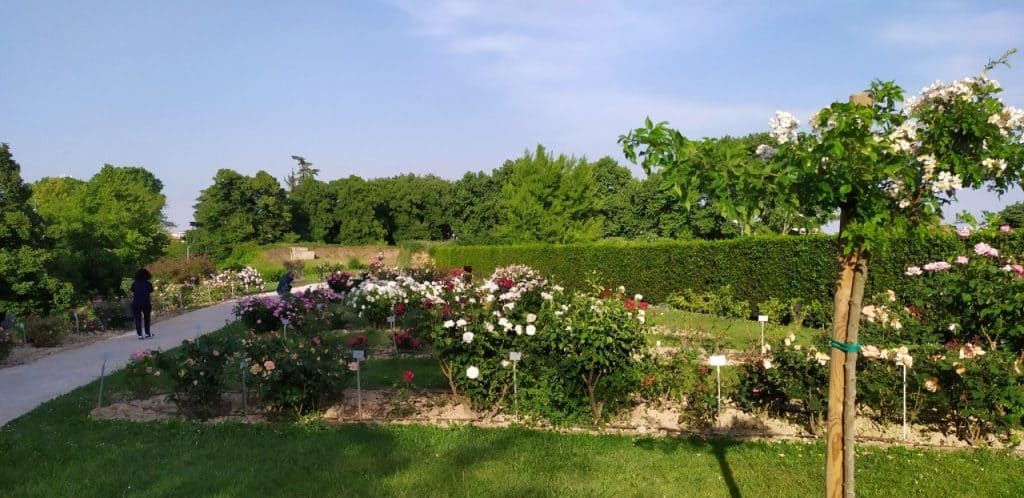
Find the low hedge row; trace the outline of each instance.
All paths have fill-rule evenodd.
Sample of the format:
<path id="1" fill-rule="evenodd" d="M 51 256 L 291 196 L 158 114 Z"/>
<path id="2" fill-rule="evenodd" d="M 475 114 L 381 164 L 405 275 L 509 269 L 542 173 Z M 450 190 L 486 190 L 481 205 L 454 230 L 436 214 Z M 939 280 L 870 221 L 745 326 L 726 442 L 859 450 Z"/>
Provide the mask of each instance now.
<path id="1" fill-rule="evenodd" d="M 440 246 L 432 248 L 431 255 L 439 267 L 459 267 L 470 265 L 478 275 L 488 275 L 496 267 L 519 263 L 528 265 L 571 289 L 585 289 L 592 281 L 605 286 L 625 285 L 630 292 L 638 292 L 654 302 L 661 302 L 671 294 L 686 289 L 713 290 L 729 284 L 735 297 L 755 305 L 771 297 L 786 300 L 831 302 L 838 268 L 836 260 L 837 242 L 835 236 L 813 235 L 809 236 L 770 236 L 746 237 L 720 241 L 684 241 L 641 243 L 628 242 L 560 245 Z M 869 268 L 868 293 L 891 288 L 898 291 L 901 287 L 899 280 L 908 265 L 952 257 L 961 246 L 954 232 L 936 231 L 923 236 L 894 238 L 874 251 Z"/>

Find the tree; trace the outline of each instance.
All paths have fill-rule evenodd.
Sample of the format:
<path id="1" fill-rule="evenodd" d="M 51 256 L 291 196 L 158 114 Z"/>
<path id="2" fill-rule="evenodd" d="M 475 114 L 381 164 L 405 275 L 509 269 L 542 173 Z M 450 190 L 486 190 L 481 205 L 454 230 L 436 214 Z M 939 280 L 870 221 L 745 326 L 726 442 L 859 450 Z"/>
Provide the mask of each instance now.
<path id="1" fill-rule="evenodd" d="M 451 222 L 447 205 L 449 201 L 451 184 L 447 181 L 433 175 L 419 176 L 409 174 L 388 178 L 376 179 L 368 182 L 374 197 L 374 214 L 379 223 L 385 228 L 386 234 L 385 239 L 388 244 L 412 240 L 443 240 L 449 238 L 451 233 Z"/>
<path id="2" fill-rule="evenodd" d="M 55 307 L 60 308 L 69 305 L 72 290 L 70 285 L 55 278 L 45 269 L 49 259 L 44 243 L 41 220 L 29 204 L 31 192 L 20 176 L 20 166 L 14 159 L 7 144 L 3 142 L 0 146 L 0 317 L 7 312 L 16 314 L 47 311 Z"/>
<path id="3" fill-rule="evenodd" d="M 302 156 L 293 155 L 290 157 L 298 162 L 298 170 L 292 170 L 285 179 L 286 186 L 289 192 L 293 191 L 305 181 L 314 180 L 321 170 L 312 167 L 313 163 L 309 162 Z"/>
<path id="4" fill-rule="evenodd" d="M 494 169 L 491 174 L 482 172 L 468 172 L 452 185 L 449 209 L 452 219 L 452 229 L 455 236 L 461 242 L 472 244 L 491 244 L 497 242 L 495 230 L 500 220 L 499 206 L 501 198 L 502 187 L 508 175 L 507 168 Z"/>
<path id="5" fill-rule="evenodd" d="M 369 184 L 363 179 L 354 175 L 347 178 L 333 181 L 329 185 L 329 189 L 338 200 L 333 207 L 332 218 L 335 223 L 330 230 L 331 235 L 329 239 L 341 244 L 356 244 L 379 243 L 385 239 L 387 232 L 375 216 L 375 196 Z"/>
<path id="6" fill-rule="evenodd" d="M 79 297 L 97 293 L 107 295 L 117 292 L 123 279 L 136 269 L 157 259 L 162 255 L 169 241 L 163 211 L 167 200 L 162 192 L 163 184 L 150 172 L 140 167 L 117 167 L 106 164 L 88 182 L 69 178 L 45 178 L 33 185 L 33 201 L 45 224 L 47 237 L 52 241 L 53 258 L 50 266 L 57 277 L 73 283 Z"/>
<path id="7" fill-rule="evenodd" d="M 526 152 L 523 157 L 512 161 L 510 177 L 503 187 L 500 205 L 501 220 L 496 230 L 503 240 L 511 242 L 537 242 L 564 243 L 590 241 L 600 237 L 603 222 L 601 218 L 592 168 L 586 161 L 562 155 L 556 157 L 546 151 L 543 146 L 538 145 L 534 153 Z"/>
<path id="8" fill-rule="evenodd" d="M 997 97 L 1001 87 L 986 76 L 989 69 L 1005 61 L 1006 56 L 988 65 L 982 75 L 948 84 L 937 83 L 925 89 L 921 96 L 903 100 L 903 90 L 891 82 L 874 81 L 867 94 L 855 95 L 849 103 L 834 103 L 811 118 L 812 133 L 798 133 L 798 122 L 792 115 L 778 111 L 771 124 L 776 147 L 764 144 L 757 149 L 761 162 L 734 163 L 735 169 L 710 164 L 700 152 L 701 144 L 688 140 L 665 124 L 646 121 L 644 126 L 620 137 L 626 156 L 633 161 L 641 159 L 645 170 L 662 170 L 669 185 L 685 200 L 704 193 L 733 213 L 749 213 L 763 208 L 762 196 L 779 205 L 810 211 L 840 212 L 838 256 L 840 267 L 835 297 L 826 473 L 826 492 L 829 497 L 854 494 L 854 463 L 853 440 L 857 334 L 870 253 L 883 234 L 894 229 L 903 230 L 941 211 L 941 206 L 950 202 L 961 188 L 985 186 L 1002 193 L 1019 181 L 1024 161 L 1021 140 L 1024 129 L 1024 111 L 1005 106 Z"/>
<path id="9" fill-rule="evenodd" d="M 228 255 L 234 246 L 245 243 L 267 244 L 286 239 L 291 227 L 291 215 L 285 193 L 276 179 L 264 171 L 260 171 L 253 177 L 247 177 L 229 169 L 221 169 L 216 174 L 212 185 L 200 193 L 194 214 L 196 227 L 189 236 L 191 241 L 199 244 L 215 258 L 222 259 Z"/>
<path id="10" fill-rule="evenodd" d="M 1024 228 L 1024 202 L 1018 202 L 1007 206 L 996 214 L 996 220 L 1001 224 L 1011 225 L 1010 226 L 1015 229 Z"/>

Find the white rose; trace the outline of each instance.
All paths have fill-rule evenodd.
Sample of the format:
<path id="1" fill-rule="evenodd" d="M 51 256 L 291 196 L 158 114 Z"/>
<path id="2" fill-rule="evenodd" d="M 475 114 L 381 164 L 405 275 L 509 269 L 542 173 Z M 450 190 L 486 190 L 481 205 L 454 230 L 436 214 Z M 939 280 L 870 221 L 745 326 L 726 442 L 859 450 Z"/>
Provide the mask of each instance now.
<path id="1" fill-rule="evenodd" d="M 478 368 L 474 366 L 471 366 L 467 368 L 466 372 L 466 376 L 470 379 L 476 379 L 480 376 L 480 372 Z"/>
<path id="2" fill-rule="evenodd" d="M 533 313 L 529 313 L 526 318 L 527 323 L 533 323 L 537 320 L 537 316 Z"/>
<path id="3" fill-rule="evenodd" d="M 455 322 L 451 320 L 448 320 L 443 323 L 443 327 L 446 328 L 451 328 L 455 326 Z"/>
<path id="4" fill-rule="evenodd" d="M 515 325 L 515 331 L 517 335 L 522 335 L 523 333 L 523 326 L 521 325 Z"/>
<path id="5" fill-rule="evenodd" d="M 532 336 L 536 334 L 536 328 L 535 326 L 531 324 L 532 325 L 527 325 L 525 332 L 527 336 Z"/>
<path id="6" fill-rule="evenodd" d="M 474 333 L 470 332 L 465 332 L 462 337 L 462 340 L 466 343 L 472 343 L 472 342 L 474 338 Z"/>

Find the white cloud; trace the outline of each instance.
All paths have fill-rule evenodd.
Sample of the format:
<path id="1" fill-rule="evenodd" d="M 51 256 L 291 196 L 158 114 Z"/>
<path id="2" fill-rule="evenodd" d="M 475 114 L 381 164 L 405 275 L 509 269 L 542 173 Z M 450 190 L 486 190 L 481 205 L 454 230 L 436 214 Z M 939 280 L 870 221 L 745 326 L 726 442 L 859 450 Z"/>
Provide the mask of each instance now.
<path id="1" fill-rule="evenodd" d="M 741 6 L 707 6 L 702 2 L 670 4 L 654 7 L 616 0 L 556 2 L 540 1 L 422 2 L 401 1 L 396 4 L 414 20 L 414 32 L 438 44 L 442 53 L 452 57 L 460 66 L 472 68 L 469 74 L 481 85 L 496 89 L 508 104 L 530 119 L 519 119 L 537 140 L 570 153 L 594 155 L 615 154 L 617 135 L 641 124 L 645 116 L 668 121 L 685 133 L 698 136 L 764 129 L 773 109 L 740 103 L 702 103 L 646 88 L 644 75 L 634 73 L 638 57 L 647 60 L 673 53 L 685 59 L 665 60 L 665 65 L 686 65 L 685 56 L 699 53 L 704 45 L 743 29 Z"/>

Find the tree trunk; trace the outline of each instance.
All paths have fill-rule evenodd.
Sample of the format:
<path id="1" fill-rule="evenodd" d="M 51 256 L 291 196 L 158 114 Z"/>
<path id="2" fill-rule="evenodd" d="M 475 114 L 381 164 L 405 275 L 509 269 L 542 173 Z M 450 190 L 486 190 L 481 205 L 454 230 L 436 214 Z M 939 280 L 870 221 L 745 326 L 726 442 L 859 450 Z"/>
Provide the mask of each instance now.
<path id="1" fill-rule="evenodd" d="M 843 411 L 845 403 L 845 387 L 844 370 L 846 355 L 843 351 L 831 347 L 829 387 L 827 434 L 826 489 L 826 498 L 842 498 L 844 478 L 843 453 Z M 841 342 L 847 342 L 847 331 L 850 318 L 850 303 L 853 293 L 855 271 L 858 265 L 860 253 L 852 251 L 839 257 L 840 267 L 834 299 L 833 338 Z M 844 238 L 845 230 L 852 216 L 852 208 L 845 206 L 840 211 L 840 227 L 839 236 L 840 250 L 845 242 Z"/>
<path id="2" fill-rule="evenodd" d="M 845 497 L 851 498 L 855 496 L 855 449 L 856 389 L 856 372 L 857 352 L 846 353 L 845 374 L 845 395 L 843 411 L 843 443 L 844 485 Z M 857 344 L 864 289 L 868 275 L 868 255 L 861 250 L 854 277 L 847 330 L 847 343 Z"/>

